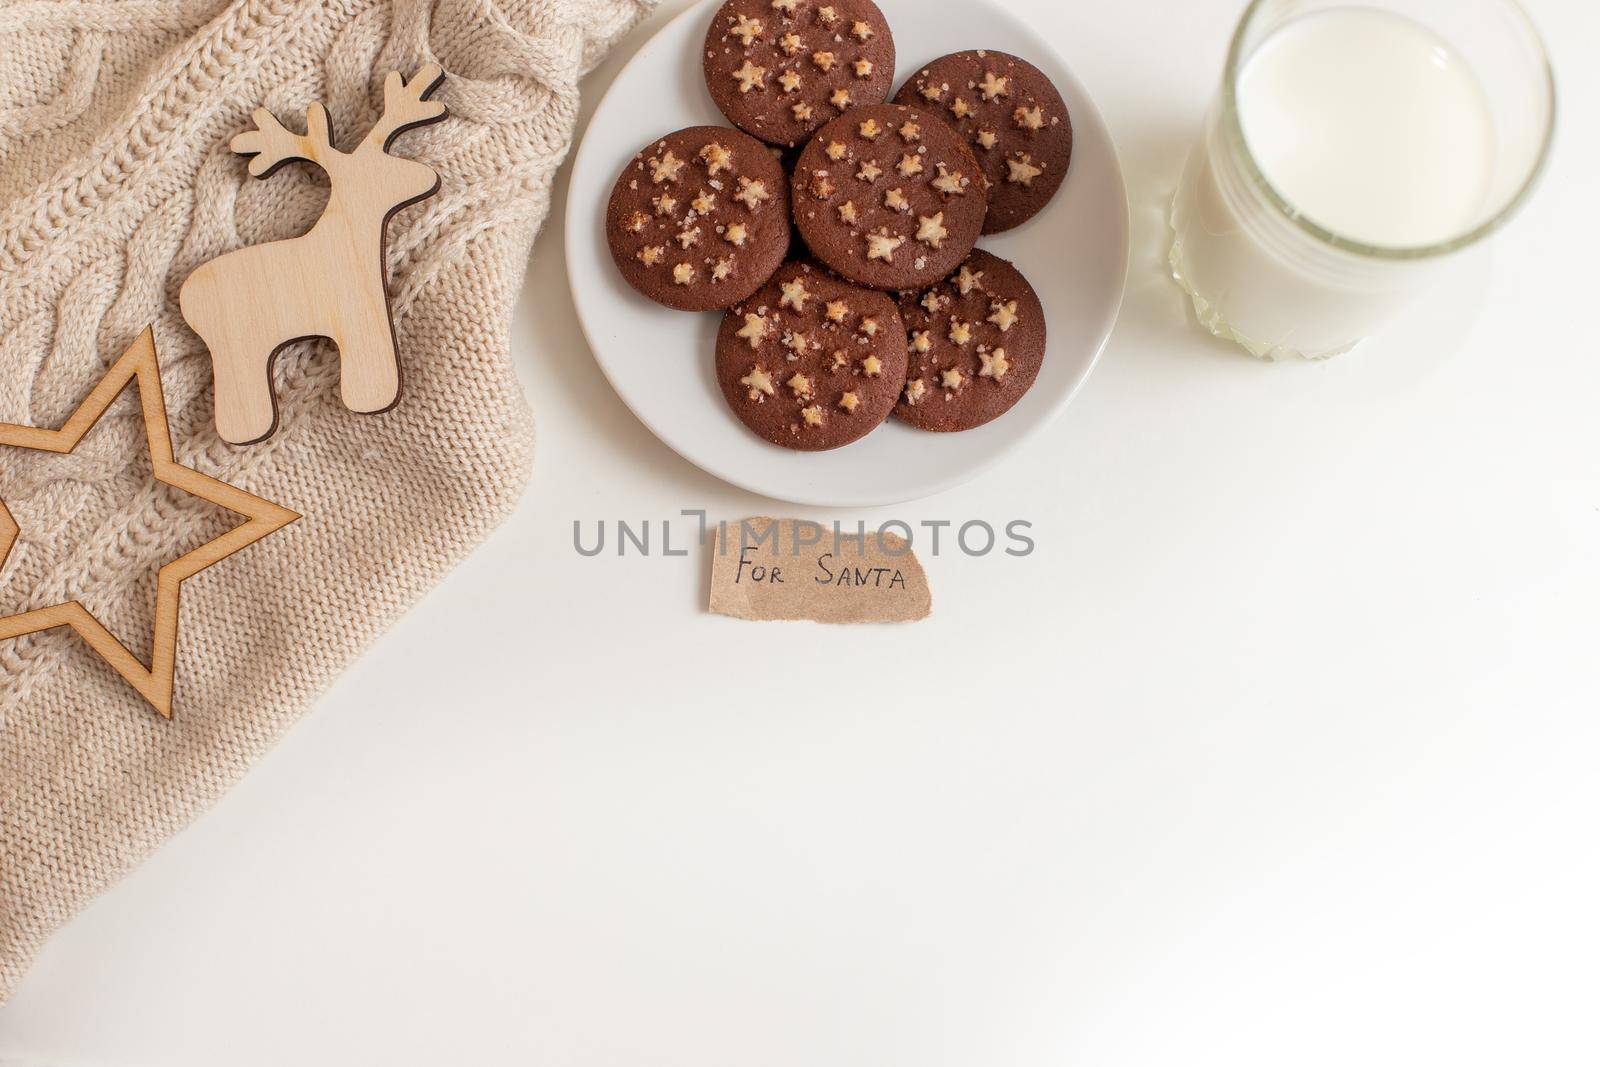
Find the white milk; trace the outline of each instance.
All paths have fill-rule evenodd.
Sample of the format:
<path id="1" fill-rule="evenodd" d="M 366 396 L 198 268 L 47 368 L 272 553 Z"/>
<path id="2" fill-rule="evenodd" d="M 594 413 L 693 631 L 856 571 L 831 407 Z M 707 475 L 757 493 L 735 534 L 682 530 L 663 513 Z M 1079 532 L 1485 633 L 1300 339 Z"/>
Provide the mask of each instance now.
<path id="1" fill-rule="evenodd" d="M 1293 213 L 1351 242 L 1391 249 L 1419 248 L 1448 241 L 1471 230 L 1486 217 L 1496 160 L 1495 123 L 1486 95 L 1469 67 L 1445 42 L 1419 23 L 1379 8 L 1333 7 L 1292 19 L 1263 40 L 1236 78 L 1239 127 L 1260 172 Z M 1433 270 L 1434 260 L 1392 260 L 1344 251 L 1301 230 L 1260 190 L 1219 107 L 1189 165 L 1173 208 L 1173 272 L 1191 293 L 1203 324 L 1262 356 L 1294 352 L 1314 357 L 1336 354 L 1361 340 Z"/>
<path id="2" fill-rule="evenodd" d="M 1295 19 L 1273 34 L 1246 63 L 1238 85 L 1238 110 L 1245 139 L 1269 183 L 1307 218 L 1344 237 L 1377 247 L 1418 247 L 1444 242 L 1471 229 L 1485 208 L 1494 171 L 1495 131 L 1489 103 L 1473 72 L 1451 48 L 1423 25 L 1379 8 L 1334 8 Z"/>

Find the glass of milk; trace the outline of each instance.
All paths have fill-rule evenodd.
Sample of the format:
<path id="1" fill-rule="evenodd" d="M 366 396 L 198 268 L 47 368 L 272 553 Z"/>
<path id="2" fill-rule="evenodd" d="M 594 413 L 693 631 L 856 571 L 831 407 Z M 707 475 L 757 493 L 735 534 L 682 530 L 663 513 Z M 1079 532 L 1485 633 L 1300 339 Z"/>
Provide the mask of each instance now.
<path id="1" fill-rule="evenodd" d="M 1253 0 L 1234 36 L 1221 93 L 1187 166 L 1172 208 L 1171 266 L 1206 328 L 1264 358 L 1333 356 L 1353 348 L 1430 280 L 1446 257 L 1484 239 L 1507 220 L 1529 195 L 1546 161 L 1554 126 L 1555 90 L 1542 42 L 1525 13 L 1511 0 Z"/>

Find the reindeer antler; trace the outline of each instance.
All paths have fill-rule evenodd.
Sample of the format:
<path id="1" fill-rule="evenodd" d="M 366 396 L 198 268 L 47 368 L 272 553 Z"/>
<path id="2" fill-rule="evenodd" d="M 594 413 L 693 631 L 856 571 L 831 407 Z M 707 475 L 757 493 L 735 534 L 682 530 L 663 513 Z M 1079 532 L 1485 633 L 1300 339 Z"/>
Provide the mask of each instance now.
<path id="1" fill-rule="evenodd" d="M 443 70 L 436 64 L 430 63 L 418 70 L 408 82 L 396 70 L 387 75 L 384 85 L 384 111 L 357 151 L 374 148 L 385 152 L 397 136 L 411 128 L 440 120 L 447 114 L 444 104 L 426 99 L 443 81 Z"/>
<path id="2" fill-rule="evenodd" d="M 263 108 L 256 109 L 252 116 L 257 128 L 237 135 L 230 141 L 230 147 L 235 153 L 252 156 L 248 169 L 251 175 L 259 178 L 267 176 L 280 167 L 290 162 L 305 161 L 325 166 L 327 158 L 336 151 L 333 147 L 328 113 L 322 103 L 313 103 L 306 110 L 307 135 L 297 135 L 286 129 L 272 113 Z"/>

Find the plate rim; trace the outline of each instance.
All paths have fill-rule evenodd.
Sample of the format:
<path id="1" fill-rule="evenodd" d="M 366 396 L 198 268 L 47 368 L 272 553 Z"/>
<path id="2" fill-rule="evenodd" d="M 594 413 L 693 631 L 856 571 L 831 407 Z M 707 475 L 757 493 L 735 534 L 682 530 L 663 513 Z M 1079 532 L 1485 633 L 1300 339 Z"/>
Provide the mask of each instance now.
<path id="1" fill-rule="evenodd" d="M 1079 375 L 1028 429 L 987 457 L 951 475 L 891 493 L 853 499 L 791 491 L 778 493 L 683 451 L 631 402 L 599 351 L 579 297 L 574 261 L 569 251 L 565 258 L 568 289 L 579 327 L 591 356 L 622 405 L 664 446 L 696 468 L 726 484 L 764 498 L 804 506 L 831 508 L 861 508 L 884 507 L 928 498 L 972 482 L 1056 423 L 1096 370 L 1120 320 L 1125 303 L 1132 256 L 1132 207 L 1120 154 L 1103 113 L 1075 73 L 1071 77 L 1083 91 L 1074 108 L 1074 117 L 1086 110 L 1105 134 L 1109 167 L 1121 200 L 1121 266 L 1115 281 L 1115 294 L 1100 337 Z M 584 166 L 593 130 L 629 71 L 640 62 L 663 35 L 726 0 L 698 0 L 657 28 L 625 61 L 597 103 L 571 156 L 567 200 L 562 222 L 565 247 L 570 250 L 575 240 L 584 240 L 583 229 L 590 206 L 589 198 L 572 196 L 573 179 Z M 1048 41 L 1029 30 L 1025 31 L 1069 74 L 1073 68 Z M 1015 16 L 993 0 L 965 0 L 1015 24 Z"/>

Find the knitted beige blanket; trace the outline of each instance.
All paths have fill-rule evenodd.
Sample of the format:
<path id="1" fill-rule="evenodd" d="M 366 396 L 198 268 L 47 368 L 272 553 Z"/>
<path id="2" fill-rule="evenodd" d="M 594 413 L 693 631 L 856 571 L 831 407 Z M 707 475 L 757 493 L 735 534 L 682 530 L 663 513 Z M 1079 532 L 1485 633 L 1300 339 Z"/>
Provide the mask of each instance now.
<path id="1" fill-rule="evenodd" d="M 533 237 L 548 211 L 552 177 L 573 136 L 580 77 L 654 0 L 13 0 L 0 6 L 0 421 L 57 427 L 147 323 L 155 326 L 177 460 L 297 511 L 305 518 L 185 584 L 174 720 L 165 722 L 69 631 L 0 643 L 0 999 L 8 995 L 49 933 L 209 805 L 300 716 L 341 670 L 509 513 L 527 480 L 532 424 L 509 361 L 507 329 Z M 448 121 L 401 136 L 393 151 L 427 161 L 442 177 L 441 194 L 399 214 L 388 228 L 391 290 L 407 393 L 387 416 L 351 415 L 339 402 L 337 361 L 326 344 L 297 344 L 278 360 L 282 430 L 265 444 L 233 449 L 213 431 L 210 357 L 177 313 L 177 290 L 192 269 L 229 249 L 303 233 L 326 202 L 326 178 L 304 165 L 257 182 L 226 145 L 262 103 L 293 125 L 316 99 L 327 103 L 341 147 L 350 147 L 379 116 L 385 72 L 411 72 L 430 60 L 444 67 Z M 165 563 L 237 523 L 237 518 L 153 481 L 131 392 L 69 457 L 0 449 L 0 492 L 23 532 L 0 577 L 0 616 L 78 598 L 137 654 L 149 655 L 156 572 Z"/>

